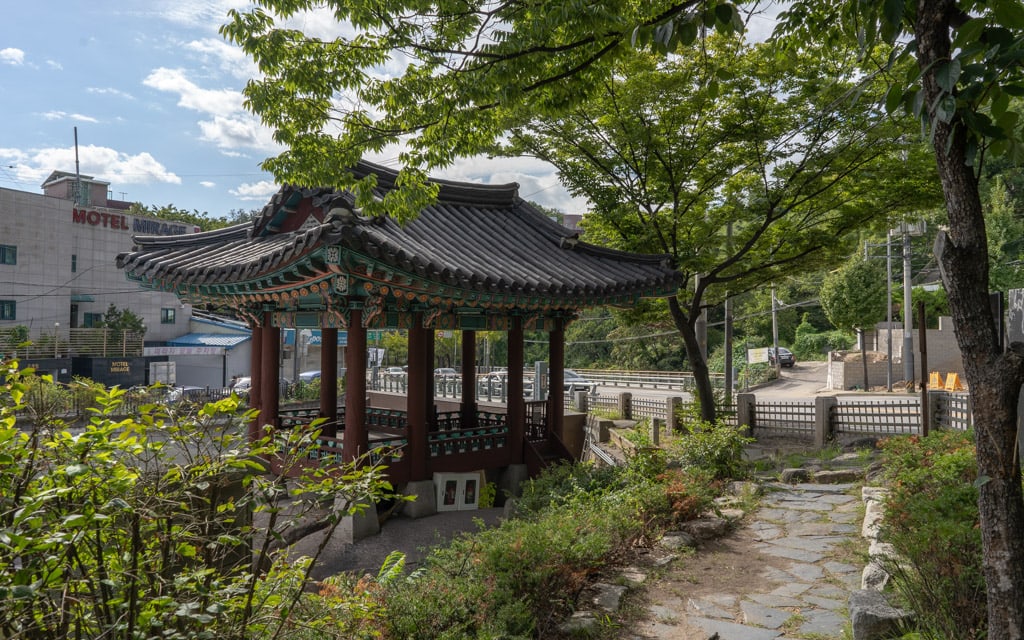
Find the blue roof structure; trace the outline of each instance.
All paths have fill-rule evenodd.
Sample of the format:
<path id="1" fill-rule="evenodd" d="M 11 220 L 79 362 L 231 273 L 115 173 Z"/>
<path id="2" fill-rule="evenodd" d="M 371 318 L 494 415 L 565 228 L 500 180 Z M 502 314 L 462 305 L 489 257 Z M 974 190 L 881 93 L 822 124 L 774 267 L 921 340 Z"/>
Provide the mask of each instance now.
<path id="1" fill-rule="evenodd" d="M 189 333 L 167 341 L 167 346 L 199 346 L 222 347 L 226 349 L 231 349 L 251 339 L 251 335 L 231 334 L 199 333 Z"/>

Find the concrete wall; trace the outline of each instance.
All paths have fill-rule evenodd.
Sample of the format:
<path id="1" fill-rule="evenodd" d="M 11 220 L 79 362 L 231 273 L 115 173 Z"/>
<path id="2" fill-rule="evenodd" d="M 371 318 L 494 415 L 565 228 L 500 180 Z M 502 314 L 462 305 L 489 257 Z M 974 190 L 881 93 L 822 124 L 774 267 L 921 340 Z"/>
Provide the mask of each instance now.
<path id="1" fill-rule="evenodd" d="M 116 254 L 132 249 L 136 220 L 147 221 L 119 210 L 88 206 L 84 209 L 106 214 L 106 218 L 96 215 L 89 219 L 75 219 L 73 202 L 67 199 L 8 189 L 0 189 L 0 243 L 17 248 L 17 265 L 0 264 L 0 299 L 16 302 L 16 318 L 10 321 L 0 321 L 0 328 L 24 325 L 29 327 L 31 337 L 38 337 L 41 333 L 52 334 L 57 322 L 59 334 L 65 336 L 72 323 L 72 296 L 78 297 L 76 324 L 84 327 L 85 313 L 104 313 L 110 304 L 129 309 L 142 317 L 147 328 L 146 341 L 151 342 L 163 341 L 188 332 L 191 307 L 182 305 L 174 295 L 143 290 L 138 284 L 129 281 L 115 263 Z M 174 324 L 161 324 L 161 309 L 175 309 Z M 190 233 L 195 227 L 182 224 L 176 226 Z"/>

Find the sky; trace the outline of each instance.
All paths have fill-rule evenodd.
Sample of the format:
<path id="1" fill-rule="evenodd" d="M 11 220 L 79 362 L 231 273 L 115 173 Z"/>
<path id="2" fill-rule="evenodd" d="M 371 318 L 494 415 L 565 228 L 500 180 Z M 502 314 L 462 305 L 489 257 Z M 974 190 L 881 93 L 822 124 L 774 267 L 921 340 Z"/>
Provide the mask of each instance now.
<path id="1" fill-rule="evenodd" d="M 272 176 L 258 168 L 262 160 L 283 151 L 272 139 L 272 132 L 244 109 L 242 91 L 246 82 L 258 72 L 244 53 L 217 34 L 229 8 L 245 8 L 249 3 L 240 0 L 37 0 L 5 3 L 5 28 L 0 36 L 0 89 L 7 97 L 0 108 L 0 187 L 38 193 L 43 180 L 54 170 L 75 171 L 74 131 L 77 126 L 80 172 L 110 183 L 111 198 L 158 206 L 169 205 L 221 217 L 231 211 L 262 208 L 277 189 Z M 587 202 L 568 195 L 551 166 L 534 159 L 472 159 L 461 160 L 436 177 L 491 184 L 519 182 L 521 197 L 570 213 L 583 213 Z M 322 37 L 337 32 L 337 24 L 326 14 L 305 16 L 299 26 Z M 366 158 L 396 168 L 395 155 Z"/>

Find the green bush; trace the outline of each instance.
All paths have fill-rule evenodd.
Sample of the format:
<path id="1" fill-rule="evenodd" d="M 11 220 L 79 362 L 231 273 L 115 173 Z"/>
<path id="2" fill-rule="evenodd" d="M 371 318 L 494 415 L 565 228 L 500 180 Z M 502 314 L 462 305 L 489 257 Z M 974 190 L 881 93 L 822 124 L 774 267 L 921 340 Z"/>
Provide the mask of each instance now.
<path id="1" fill-rule="evenodd" d="M 700 421 L 685 425 L 683 435 L 674 443 L 669 452 L 670 459 L 678 460 L 684 467 L 702 469 L 718 479 L 744 477 L 746 473 L 746 465 L 744 459 L 744 449 L 756 440 L 744 435 L 744 427 L 734 427 L 720 421 L 713 424 Z"/>
<path id="2" fill-rule="evenodd" d="M 129 419 L 112 420 L 126 394 L 121 390 L 100 391 L 95 399 L 98 409 L 81 431 L 70 432 L 59 418 L 45 414 L 33 415 L 29 425 L 14 418 L 34 396 L 45 399 L 55 387 L 17 369 L 16 363 L 0 363 L 0 602 L 0 638 L 216 638 L 239 639 L 281 637 L 299 623 L 291 614 L 311 598 L 310 562 L 291 559 L 283 550 L 311 526 L 329 534 L 343 518 L 390 494 L 378 467 L 338 468 L 334 475 L 316 467 L 287 480 L 269 472 L 262 460 L 273 458 L 286 468 L 300 470 L 315 441 L 316 431 L 281 431 L 253 444 L 247 439 L 246 426 L 254 414 L 239 412 L 236 399 L 225 399 L 181 420 L 155 404 Z M 348 638 L 347 632 L 316 637 Z"/>
<path id="3" fill-rule="evenodd" d="M 899 559 L 886 563 L 896 590 L 917 615 L 920 635 L 925 638 L 980 638 L 985 636 L 986 594 L 982 566 L 982 550 L 977 500 L 975 451 L 971 433 L 943 431 L 924 437 L 912 436 L 888 439 L 882 443 L 889 494 L 885 501 L 885 516 L 881 536 L 894 547 Z"/>
<path id="4" fill-rule="evenodd" d="M 601 569 L 623 557 L 631 547 L 660 535 L 666 526 L 698 515 L 710 507 L 715 496 L 710 476 L 677 469 L 649 475 L 656 466 L 636 459 L 625 467 L 599 468 L 591 464 L 559 465 L 526 483 L 514 517 L 497 527 L 461 537 L 450 546 L 432 551 L 421 568 L 404 579 L 392 581 L 385 591 L 387 612 L 384 637 L 434 639 L 550 637 L 558 624 L 578 606 L 579 597 Z"/>

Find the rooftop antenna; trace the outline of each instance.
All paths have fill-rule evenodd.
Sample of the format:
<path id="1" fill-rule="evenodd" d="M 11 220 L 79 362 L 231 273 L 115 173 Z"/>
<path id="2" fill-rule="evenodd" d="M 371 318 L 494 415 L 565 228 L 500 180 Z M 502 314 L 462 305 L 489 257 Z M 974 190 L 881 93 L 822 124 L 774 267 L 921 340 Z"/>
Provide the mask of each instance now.
<path id="1" fill-rule="evenodd" d="M 77 126 L 73 127 L 74 135 L 75 159 L 75 174 L 76 178 L 75 185 L 75 204 L 78 206 L 82 206 L 81 197 L 81 183 L 79 159 L 78 145 Z"/>

